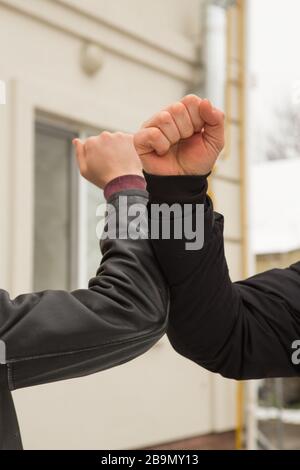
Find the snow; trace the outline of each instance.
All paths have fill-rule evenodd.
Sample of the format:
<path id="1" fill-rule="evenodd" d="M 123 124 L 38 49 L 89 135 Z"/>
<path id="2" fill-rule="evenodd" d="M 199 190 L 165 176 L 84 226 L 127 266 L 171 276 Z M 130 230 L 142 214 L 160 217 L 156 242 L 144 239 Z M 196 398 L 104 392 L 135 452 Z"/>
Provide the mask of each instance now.
<path id="1" fill-rule="evenodd" d="M 300 249 L 300 159 L 290 159 L 256 164 L 251 168 L 250 187 L 251 211 L 251 239 L 252 249 L 255 254 L 263 254 L 282 253 L 295 250 Z"/>
<path id="2" fill-rule="evenodd" d="M 300 424 L 300 409 L 281 409 L 273 407 L 256 407 L 255 412 L 257 419 L 263 421 L 268 420 L 272 420 L 281 419 L 285 423 L 291 424 L 298 425 Z"/>

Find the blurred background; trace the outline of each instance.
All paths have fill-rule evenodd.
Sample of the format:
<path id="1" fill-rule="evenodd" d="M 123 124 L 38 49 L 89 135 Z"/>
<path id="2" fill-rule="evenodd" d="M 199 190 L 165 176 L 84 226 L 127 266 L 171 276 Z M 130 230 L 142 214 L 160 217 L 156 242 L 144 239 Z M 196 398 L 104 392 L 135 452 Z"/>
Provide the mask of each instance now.
<path id="1" fill-rule="evenodd" d="M 300 63 L 295 56 L 300 37 L 298 22 L 300 6 L 297 0 L 0 0 L 0 79 L 6 83 L 6 105 L 0 105 L 0 286 L 14 295 L 35 290 L 85 288 L 99 265 L 100 257 L 96 235 L 96 208 L 104 196 L 77 175 L 71 141 L 76 136 L 83 138 L 105 130 L 134 132 L 144 120 L 159 109 L 189 93 L 209 98 L 226 112 L 226 147 L 210 179 L 210 192 L 217 210 L 225 215 L 226 252 L 232 280 L 237 280 L 272 267 L 285 267 L 300 259 Z M 258 381 L 240 384 L 210 373 L 177 355 L 164 337 L 151 351 L 133 362 L 91 377 L 18 391 L 14 394 L 25 449 L 183 449 L 300 448 L 300 381 L 295 379 Z"/>

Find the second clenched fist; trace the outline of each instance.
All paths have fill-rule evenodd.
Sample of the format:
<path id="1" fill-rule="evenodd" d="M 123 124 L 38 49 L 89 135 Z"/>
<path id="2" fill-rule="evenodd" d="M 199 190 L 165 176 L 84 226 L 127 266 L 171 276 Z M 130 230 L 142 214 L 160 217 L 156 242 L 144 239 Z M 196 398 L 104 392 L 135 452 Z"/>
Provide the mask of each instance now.
<path id="1" fill-rule="evenodd" d="M 107 184 L 114 179 L 126 175 L 138 175 L 143 176 L 141 162 L 135 150 L 132 135 L 118 132 L 116 133 L 103 132 L 99 136 L 88 138 L 84 143 L 76 138 L 73 142 L 76 148 L 76 154 L 81 175 L 89 181 L 100 188 L 104 189 Z"/>
<path id="2" fill-rule="evenodd" d="M 137 152 L 141 159 L 144 169 L 147 173 L 159 175 L 206 175 L 211 171 L 217 158 L 224 147 L 224 113 L 214 108 L 208 100 L 202 100 L 194 95 L 187 95 L 183 100 L 172 105 L 155 115 L 143 125 L 141 129 L 134 137 L 134 142 Z"/>

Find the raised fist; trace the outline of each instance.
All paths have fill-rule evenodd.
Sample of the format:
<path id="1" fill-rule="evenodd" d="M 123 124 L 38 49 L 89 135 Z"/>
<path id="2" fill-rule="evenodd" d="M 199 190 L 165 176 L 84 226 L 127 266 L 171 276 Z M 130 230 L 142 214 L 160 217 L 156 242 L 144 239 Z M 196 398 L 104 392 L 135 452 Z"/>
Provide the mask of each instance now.
<path id="1" fill-rule="evenodd" d="M 89 181 L 100 188 L 104 189 L 109 182 L 118 177 L 126 175 L 138 175 L 143 176 L 142 169 L 142 165 L 134 147 L 132 135 L 119 132 L 115 133 L 103 132 L 99 136 L 88 138 L 84 143 L 76 138 L 73 142 L 76 148 L 76 154 L 81 175 Z"/>
<path id="2" fill-rule="evenodd" d="M 143 165 L 144 170 L 148 173 L 158 175 L 206 175 L 211 171 L 217 158 L 224 147 L 224 115 L 221 111 L 214 108 L 208 100 L 202 100 L 194 95 L 188 95 L 180 101 L 159 112 L 143 125 L 140 131 L 134 135 L 134 145 Z"/>

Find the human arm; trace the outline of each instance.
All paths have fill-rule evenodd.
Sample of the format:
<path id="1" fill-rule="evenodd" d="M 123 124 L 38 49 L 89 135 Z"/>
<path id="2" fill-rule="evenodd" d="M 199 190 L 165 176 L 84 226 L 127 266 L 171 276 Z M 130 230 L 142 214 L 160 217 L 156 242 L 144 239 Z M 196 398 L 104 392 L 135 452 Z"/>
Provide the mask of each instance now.
<path id="1" fill-rule="evenodd" d="M 186 239 L 176 240 L 153 239 L 152 244 L 170 288 L 171 302 L 168 335 L 172 345 L 179 353 L 211 371 L 236 379 L 249 379 L 267 377 L 283 377 L 299 375 L 299 367 L 292 362 L 292 343 L 300 337 L 300 262 L 284 270 L 272 270 L 237 283 L 231 282 L 224 252 L 223 217 L 214 211 L 211 199 L 207 195 L 207 181 L 206 174 L 210 172 L 224 142 L 223 115 L 211 108 L 210 104 L 194 97 L 187 97 L 179 106 L 168 108 L 169 123 L 166 127 L 166 110 L 148 121 L 135 137 L 136 148 L 144 165 L 150 198 L 150 204 L 172 203 L 193 204 L 194 210 L 197 204 L 205 204 L 204 224 L 205 234 L 204 246 L 201 250 L 186 251 Z M 170 117 L 175 122 L 182 143 L 176 141 L 176 130 L 170 130 Z M 186 107 L 186 112 L 178 116 L 183 103 Z M 193 221 L 195 210 L 186 217 Z M 198 125 L 201 119 L 204 125 Z"/>
<path id="2" fill-rule="evenodd" d="M 90 374 L 123 363 L 145 352 L 164 334 L 168 307 L 168 292 L 159 269 L 154 258 L 150 242 L 146 240 L 121 240 L 109 238 L 101 241 L 102 261 L 96 276 L 90 280 L 89 288 L 72 292 L 48 291 L 23 295 L 13 300 L 6 291 L 0 291 L 0 339 L 5 345 L 6 352 L 5 363 L 8 370 L 9 385 L 11 390 L 22 387 Z M 140 164 L 134 150 L 131 137 L 123 134 L 114 134 L 104 133 L 100 137 L 89 139 L 86 143 L 76 142 L 79 167 L 82 174 L 96 185 L 104 188 L 109 181 L 126 173 L 141 175 Z M 133 189 L 113 194 L 109 201 L 118 214 L 120 196 L 126 196 L 129 207 L 137 203 L 146 206 L 148 194 L 142 190 Z"/>

